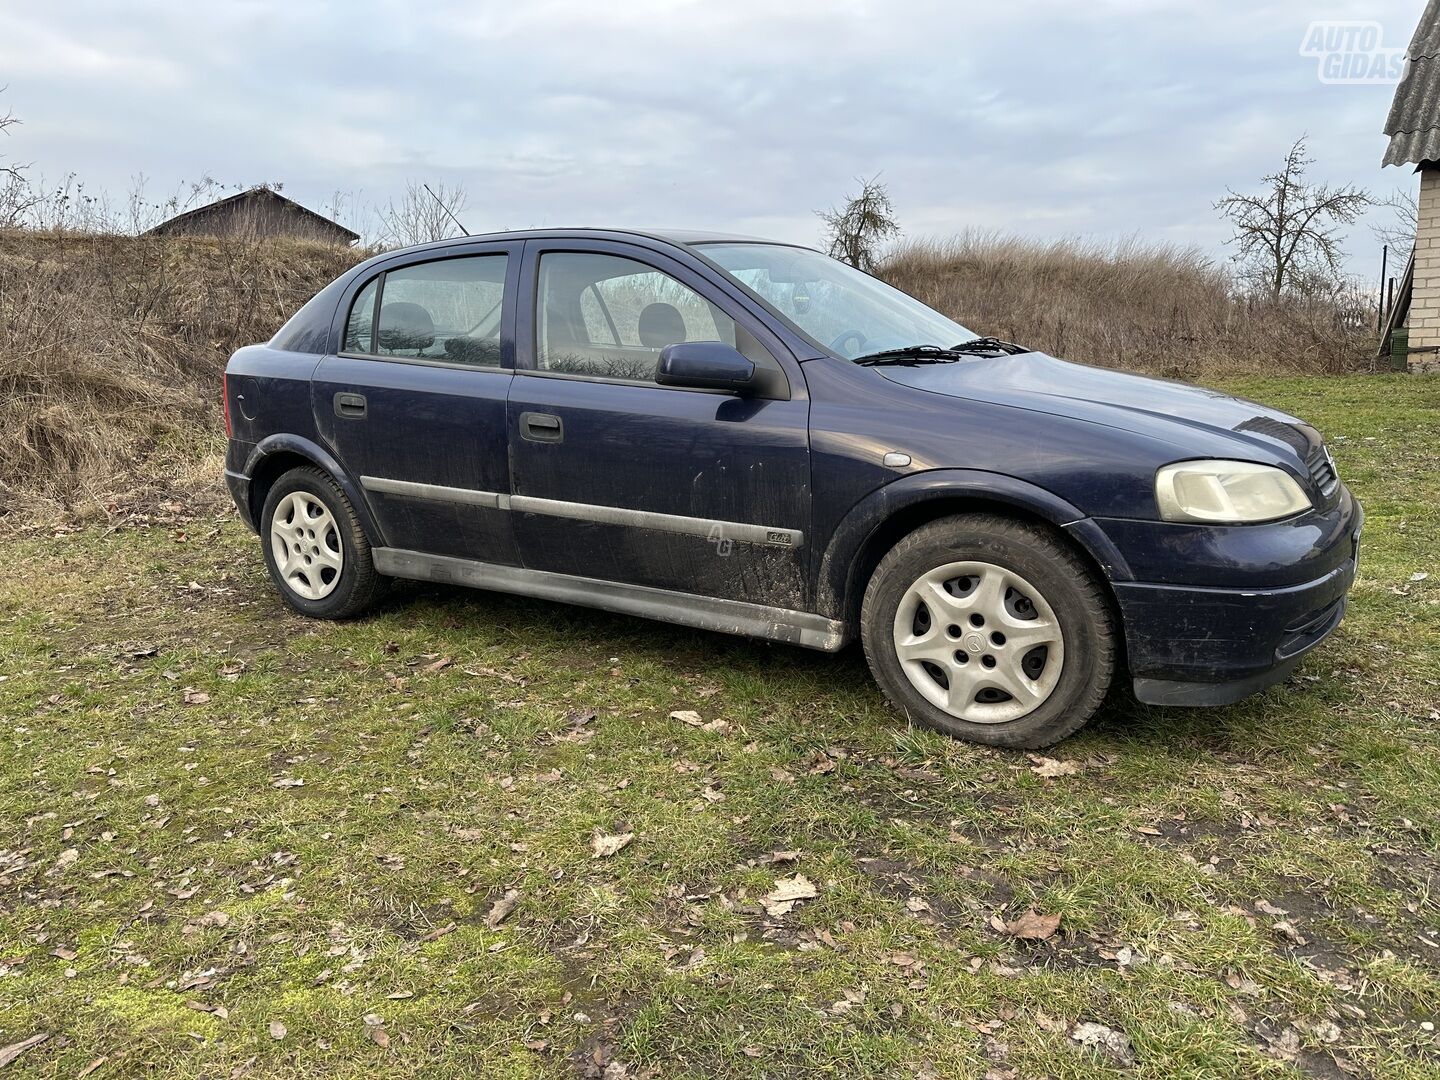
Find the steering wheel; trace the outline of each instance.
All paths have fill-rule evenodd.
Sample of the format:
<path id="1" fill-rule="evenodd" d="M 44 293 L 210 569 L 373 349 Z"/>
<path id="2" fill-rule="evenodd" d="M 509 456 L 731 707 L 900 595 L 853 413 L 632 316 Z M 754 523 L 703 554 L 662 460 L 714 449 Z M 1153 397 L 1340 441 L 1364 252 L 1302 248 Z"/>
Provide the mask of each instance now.
<path id="1" fill-rule="evenodd" d="M 863 347 L 868 340 L 866 336 L 858 330 L 848 330 L 836 338 L 831 344 L 830 349 L 843 355 L 848 355 L 845 346 L 852 338 L 856 349 Z"/>

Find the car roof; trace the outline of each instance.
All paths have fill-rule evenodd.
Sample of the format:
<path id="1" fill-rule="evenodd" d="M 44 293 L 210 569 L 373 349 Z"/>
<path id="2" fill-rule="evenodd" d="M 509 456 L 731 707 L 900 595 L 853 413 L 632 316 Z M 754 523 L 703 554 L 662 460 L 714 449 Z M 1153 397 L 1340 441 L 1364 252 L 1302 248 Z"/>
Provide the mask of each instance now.
<path id="1" fill-rule="evenodd" d="M 635 237 L 666 242 L 682 246 L 721 242 L 771 244 L 779 246 L 805 247 L 801 245 L 759 237 L 705 230 L 674 228 L 646 229 L 585 226 L 587 227 L 564 227 L 501 231 L 450 238 L 387 251 L 384 255 L 391 255 L 401 252 L 415 252 L 469 243 L 519 239 L 546 239 L 592 237 Z"/>

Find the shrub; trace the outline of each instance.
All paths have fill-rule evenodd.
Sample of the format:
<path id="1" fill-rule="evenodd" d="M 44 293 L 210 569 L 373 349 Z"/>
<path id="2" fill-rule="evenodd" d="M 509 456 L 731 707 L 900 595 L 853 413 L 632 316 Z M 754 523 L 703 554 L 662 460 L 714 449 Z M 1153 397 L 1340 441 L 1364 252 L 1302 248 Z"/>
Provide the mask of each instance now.
<path id="1" fill-rule="evenodd" d="M 213 458 L 221 446 L 220 376 L 227 356 L 241 344 L 265 340 L 314 292 L 357 260 L 361 253 L 309 243 L 67 234 L 8 231 L 0 235 L 0 515 L 24 505 L 33 509 L 93 509 L 196 470 L 201 458 Z"/>
<path id="2" fill-rule="evenodd" d="M 1112 245 L 1069 240 L 1046 242 L 972 231 L 947 241 L 913 241 L 894 250 L 877 271 L 881 277 L 980 334 L 994 335 L 1076 361 L 1181 378 L 1201 377 L 1208 372 L 1340 372 L 1372 367 L 1374 354 L 1373 311 L 1342 296 L 1272 302 L 1242 295 L 1226 270 L 1195 249 L 1130 241 Z"/>

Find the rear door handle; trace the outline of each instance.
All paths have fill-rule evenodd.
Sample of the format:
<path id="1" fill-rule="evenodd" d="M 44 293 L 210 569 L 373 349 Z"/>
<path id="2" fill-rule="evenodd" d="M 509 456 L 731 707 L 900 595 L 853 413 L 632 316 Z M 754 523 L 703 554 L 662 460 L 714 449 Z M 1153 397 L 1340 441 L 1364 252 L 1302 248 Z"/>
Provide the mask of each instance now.
<path id="1" fill-rule="evenodd" d="M 529 441 L 548 442 L 563 442 L 563 424 L 561 418 L 551 414 L 524 412 L 520 417 L 522 437 Z"/>
<path id="2" fill-rule="evenodd" d="M 364 396 L 352 393 L 337 393 L 334 397 L 334 410 L 337 416 L 344 418 L 357 419 L 363 419 L 366 415 L 366 400 Z"/>

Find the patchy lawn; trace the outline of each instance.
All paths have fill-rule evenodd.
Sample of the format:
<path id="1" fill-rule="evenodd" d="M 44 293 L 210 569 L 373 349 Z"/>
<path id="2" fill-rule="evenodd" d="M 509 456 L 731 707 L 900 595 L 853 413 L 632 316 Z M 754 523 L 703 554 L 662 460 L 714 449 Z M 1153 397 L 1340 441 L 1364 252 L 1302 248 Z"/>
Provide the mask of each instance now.
<path id="1" fill-rule="evenodd" d="M 1234 382 L 1229 388 L 1287 407 L 1321 425 L 1369 516 L 1354 606 L 1342 629 L 1288 684 L 1233 708 L 1181 712 L 1112 703 L 1088 730 L 1041 758 L 983 749 L 908 728 L 883 705 L 856 650 L 832 657 L 522 599 L 407 585 L 375 617 L 342 626 L 308 622 L 283 609 L 266 580 L 255 540 L 233 519 L 164 521 L 13 538 L 0 548 L 0 1047 L 33 1039 L 7 1071 L 40 1076 L 195 1075 L 736 1077 L 1435 1076 L 1440 1073 L 1440 822 L 1440 380 L 1383 376 Z"/>

